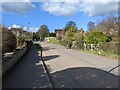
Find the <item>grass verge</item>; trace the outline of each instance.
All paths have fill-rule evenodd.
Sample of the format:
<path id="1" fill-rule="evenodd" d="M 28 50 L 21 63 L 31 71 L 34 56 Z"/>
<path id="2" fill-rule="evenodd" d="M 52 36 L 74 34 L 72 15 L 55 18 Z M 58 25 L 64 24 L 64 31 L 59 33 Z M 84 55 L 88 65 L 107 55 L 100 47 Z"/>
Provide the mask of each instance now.
<path id="1" fill-rule="evenodd" d="M 120 59 L 120 55 L 107 52 L 101 51 L 97 51 L 85 50 L 81 50 L 79 51 L 84 52 L 94 54 L 101 56 L 108 57 L 108 58 L 117 59 L 117 61 L 119 57 Z"/>
<path id="2" fill-rule="evenodd" d="M 38 43 L 36 43 L 34 44 L 37 50 L 41 50 L 42 48 L 40 44 Z"/>
<path id="3" fill-rule="evenodd" d="M 49 41 L 49 43 L 53 43 L 53 44 L 61 46 L 62 45 L 58 42 L 60 41 L 55 40 L 55 38 L 50 38 Z"/>

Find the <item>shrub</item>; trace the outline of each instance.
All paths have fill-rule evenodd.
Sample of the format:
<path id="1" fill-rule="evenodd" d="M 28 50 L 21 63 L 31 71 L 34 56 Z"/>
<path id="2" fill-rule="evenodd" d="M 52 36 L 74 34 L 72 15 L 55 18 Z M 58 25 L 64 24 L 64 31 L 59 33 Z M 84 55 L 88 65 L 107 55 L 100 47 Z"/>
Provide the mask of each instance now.
<path id="1" fill-rule="evenodd" d="M 120 55 L 120 50 L 119 52 L 120 44 L 117 42 L 106 42 L 99 45 L 99 50 L 103 50 L 103 51 L 111 53 L 118 54 Z"/>
<path id="2" fill-rule="evenodd" d="M 80 40 L 75 40 L 75 43 L 73 48 L 78 49 L 84 49 L 84 42 Z"/>
<path id="3" fill-rule="evenodd" d="M 108 39 L 108 37 L 101 32 L 98 31 L 98 30 L 94 30 L 90 32 L 89 35 L 85 36 L 85 38 L 84 39 L 87 44 L 98 44 L 102 42 L 106 42 Z"/>
<path id="4" fill-rule="evenodd" d="M 16 38 L 14 34 L 6 28 L 4 27 L 2 27 L 2 51 L 3 55 L 4 53 L 13 51 L 16 47 Z"/>
<path id="5" fill-rule="evenodd" d="M 23 37 L 17 37 L 17 47 L 22 46 L 23 46 L 24 42 L 25 42 L 25 38 Z"/>
<path id="6" fill-rule="evenodd" d="M 75 49 L 84 49 L 84 38 L 83 34 L 78 31 L 79 32 L 76 32 L 74 36 L 75 40 L 72 47 Z"/>
<path id="7" fill-rule="evenodd" d="M 67 47 L 68 42 L 71 41 L 73 40 L 71 39 L 75 37 L 72 36 L 72 37 L 68 35 L 68 31 L 69 32 L 68 30 L 62 38 L 63 39 L 59 41 L 60 44 L 66 47 Z"/>
<path id="8" fill-rule="evenodd" d="M 66 40 L 60 40 L 59 43 L 64 46 L 67 47 L 67 45 L 68 41 Z"/>
<path id="9" fill-rule="evenodd" d="M 62 37 L 56 37 L 57 40 L 62 40 Z"/>

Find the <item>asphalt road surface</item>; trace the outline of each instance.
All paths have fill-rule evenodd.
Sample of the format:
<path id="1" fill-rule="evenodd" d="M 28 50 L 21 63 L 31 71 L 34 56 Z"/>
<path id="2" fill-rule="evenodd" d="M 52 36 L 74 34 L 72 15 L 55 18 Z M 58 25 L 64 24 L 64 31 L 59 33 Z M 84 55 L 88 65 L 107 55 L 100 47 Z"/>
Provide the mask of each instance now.
<path id="1" fill-rule="evenodd" d="M 78 51 L 77 51 L 70 49 L 66 49 L 66 48 L 61 46 L 57 46 L 53 44 L 44 42 L 41 42 L 41 46 L 43 47 L 43 59 L 48 68 L 50 73 L 51 73 L 52 79 L 54 83 L 55 86 L 53 87 L 62 88 L 60 87 L 71 88 L 111 88 L 118 87 L 118 68 L 115 69 L 109 73 L 107 72 L 116 66 L 118 65 L 118 61 L 116 60 L 111 59 L 96 55 L 85 53 Z"/>
<path id="2" fill-rule="evenodd" d="M 16 64 L 14 68 L 12 68 L 10 72 L 3 78 L 3 88 L 52 88 L 52 85 L 56 88 L 101 88 L 117 88 L 118 86 L 118 68 L 114 70 L 110 73 L 108 73 L 109 70 L 118 65 L 118 61 L 91 54 L 81 52 L 70 49 L 66 49 L 66 48 L 61 46 L 57 46 L 53 44 L 48 43 L 44 42 L 37 42 L 42 44 L 43 49 L 43 59 L 50 73 L 52 84 L 51 84 L 50 80 L 47 74 L 39 55 L 39 53 L 35 47 L 35 45 L 32 45 L 32 46 L 26 55 Z"/>

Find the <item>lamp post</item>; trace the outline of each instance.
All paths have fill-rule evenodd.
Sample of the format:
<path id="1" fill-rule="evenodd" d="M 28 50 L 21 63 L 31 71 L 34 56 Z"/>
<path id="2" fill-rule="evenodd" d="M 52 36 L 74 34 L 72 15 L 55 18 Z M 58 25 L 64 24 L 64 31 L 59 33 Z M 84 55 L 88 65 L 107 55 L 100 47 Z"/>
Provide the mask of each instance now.
<path id="1" fill-rule="evenodd" d="M 29 32 L 30 27 L 30 23 L 28 23 L 28 27 L 27 34 L 27 38 L 29 41 L 30 37 Z"/>
<path id="2" fill-rule="evenodd" d="M 28 23 L 28 32 L 29 34 L 30 24 L 30 23 Z"/>

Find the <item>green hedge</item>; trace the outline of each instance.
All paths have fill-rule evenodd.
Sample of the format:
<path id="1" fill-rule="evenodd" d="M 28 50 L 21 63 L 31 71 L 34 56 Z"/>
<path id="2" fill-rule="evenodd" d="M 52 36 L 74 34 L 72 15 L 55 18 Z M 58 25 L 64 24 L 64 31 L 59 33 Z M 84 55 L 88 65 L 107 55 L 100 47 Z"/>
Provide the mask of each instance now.
<path id="1" fill-rule="evenodd" d="M 111 53 L 118 54 L 120 55 L 120 50 L 119 50 L 120 48 L 120 44 L 117 42 L 107 42 L 100 44 L 99 49 L 99 50 L 103 50 L 103 51 Z"/>

